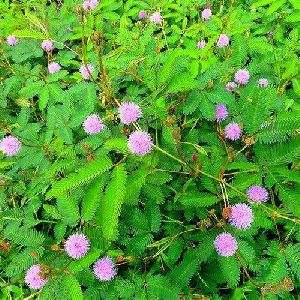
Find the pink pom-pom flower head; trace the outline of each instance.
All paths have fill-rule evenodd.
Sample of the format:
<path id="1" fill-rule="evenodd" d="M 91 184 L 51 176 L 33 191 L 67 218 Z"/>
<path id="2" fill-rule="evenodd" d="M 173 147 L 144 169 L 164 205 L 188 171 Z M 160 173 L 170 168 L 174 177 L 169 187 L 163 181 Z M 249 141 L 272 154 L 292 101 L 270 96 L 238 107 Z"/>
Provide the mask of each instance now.
<path id="1" fill-rule="evenodd" d="M 198 40 L 197 46 L 199 49 L 203 49 L 206 45 L 206 41 L 204 40 L 200 40 L 199 42 Z"/>
<path id="2" fill-rule="evenodd" d="M 152 150 L 153 144 L 151 137 L 147 132 L 141 131 L 135 131 L 129 136 L 128 143 L 129 150 L 133 153 L 138 155 L 143 156 L 148 153 Z"/>
<path id="3" fill-rule="evenodd" d="M 225 232 L 220 234 L 215 238 L 214 245 L 216 250 L 220 256 L 224 256 L 226 257 L 233 256 L 235 253 L 238 247 L 236 239 L 230 234 Z"/>
<path id="4" fill-rule="evenodd" d="M 49 52 L 53 50 L 54 49 L 54 45 L 52 41 L 48 40 L 44 40 L 41 45 L 42 49 L 47 52 Z"/>
<path id="5" fill-rule="evenodd" d="M 225 128 L 225 137 L 229 139 L 234 141 L 240 138 L 242 131 L 239 125 L 240 124 L 234 123 L 229 123 Z"/>
<path id="6" fill-rule="evenodd" d="M 120 118 L 120 119 L 122 123 L 128 125 L 134 122 L 139 119 L 142 115 L 142 112 L 139 106 L 131 102 L 124 102 L 124 104 L 123 102 L 119 108 Z"/>
<path id="7" fill-rule="evenodd" d="M 14 35 L 10 35 L 7 37 L 7 41 L 8 45 L 13 46 L 17 45 L 19 42 L 19 41 Z"/>
<path id="8" fill-rule="evenodd" d="M 64 248 L 69 257 L 73 258 L 74 259 L 78 259 L 86 255 L 90 247 L 90 245 L 89 241 L 85 235 L 76 233 L 70 236 L 69 236 L 64 245 Z"/>
<path id="9" fill-rule="evenodd" d="M 237 84 L 234 82 L 228 82 L 225 87 L 226 90 L 230 92 L 233 92 L 236 87 L 237 89 Z"/>
<path id="10" fill-rule="evenodd" d="M 89 64 L 85 65 L 82 65 L 79 69 L 79 71 L 84 79 L 90 79 L 90 74 L 91 76 L 94 71 L 94 69 L 93 65 Z"/>
<path id="11" fill-rule="evenodd" d="M 106 257 L 104 257 L 96 261 L 93 267 L 93 270 L 96 277 L 98 279 L 101 281 L 109 281 L 113 279 L 115 277 L 116 273 L 115 265 L 111 259 L 112 258 Z"/>
<path id="12" fill-rule="evenodd" d="M 85 0 L 82 5 L 82 6 L 85 11 L 89 10 L 93 10 L 94 9 L 98 6 L 99 2 L 98 0 Z"/>
<path id="13" fill-rule="evenodd" d="M 267 190 L 263 187 L 257 185 L 253 185 L 248 188 L 247 193 L 248 199 L 250 203 L 259 203 L 268 201 L 269 195 Z"/>
<path id="14" fill-rule="evenodd" d="M 244 85 L 248 83 L 250 78 L 250 73 L 245 69 L 242 69 L 238 70 L 235 74 L 235 81 L 240 84 L 243 84 Z"/>
<path id="15" fill-rule="evenodd" d="M 239 229 L 245 229 L 250 227 L 253 221 L 253 213 L 251 208 L 246 204 L 242 203 L 239 203 L 232 206 L 231 210 L 231 214 L 229 218 L 229 223 L 235 227 Z"/>
<path id="16" fill-rule="evenodd" d="M 86 133 L 92 135 L 92 134 L 96 134 L 104 130 L 105 129 L 105 125 L 103 123 L 102 119 L 96 114 L 91 114 L 91 115 L 87 117 L 83 124 L 83 128 Z"/>
<path id="17" fill-rule="evenodd" d="M 228 115 L 228 112 L 226 106 L 222 104 L 217 104 L 215 107 L 215 113 L 216 121 L 218 122 L 222 121 L 226 119 Z"/>
<path id="18" fill-rule="evenodd" d="M 61 70 L 61 66 L 56 62 L 52 62 L 48 64 L 48 70 L 50 74 L 52 74 L 56 73 Z"/>
<path id="19" fill-rule="evenodd" d="M 267 87 L 269 84 L 268 79 L 264 78 L 262 78 L 258 80 L 258 86 L 261 87 Z"/>
<path id="20" fill-rule="evenodd" d="M 47 283 L 48 279 L 42 277 L 41 275 L 42 269 L 41 265 L 37 264 L 35 264 L 28 269 L 25 278 L 25 282 L 31 290 L 32 289 L 39 289 L 41 288 Z"/>
<path id="21" fill-rule="evenodd" d="M 87 0 L 83 2 L 82 7 L 84 11 L 88 11 L 89 9 L 89 4 L 90 4 L 89 0 Z"/>
<path id="22" fill-rule="evenodd" d="M 163 18 L 160 13 L 161 12 L 155 12 L 149 17 L 151 18 L 149 18 L 152 23 L 159 25 L 162 23 L 163 19 Z"/>
<path id="23" fill-rule="evenodd" d="M 229 45 L 229 37 L 225 34 L 220 34 L 220 35 L 217 41 L 217 46 L 220 48 L 222 48 Z"/>
<path id="24" fill-rule="evenodd" d="M 146 16 L 148 16 L 146 11 L 142 10 L 141 10 L 138 15 L 139 20 L 143 20 L 144 19 L 148 17 Z"/>
<path id="25" fill-rule="evenodd" d="M 90 8 L 91 10 L 95 9 L 98 5 L 99 4 L 98 0 L 90 0 Z"/>
<path id="26" fill-rule="evenodd" d="M 203 10 L 201 14 L 203 20 L 207 20 L 211 18 L 212 14 L 212 13 L 211 9 L 207 8 Z"/>
<path id="27" fill-rule="evenodd" d="M 7 156 L 14 156 L 18 154 L 22 146 L 21 142 L 15 137 L 11 135 L 9 135 L 5 137 L 0 141 L 0 151 L 1 151 Z"/>

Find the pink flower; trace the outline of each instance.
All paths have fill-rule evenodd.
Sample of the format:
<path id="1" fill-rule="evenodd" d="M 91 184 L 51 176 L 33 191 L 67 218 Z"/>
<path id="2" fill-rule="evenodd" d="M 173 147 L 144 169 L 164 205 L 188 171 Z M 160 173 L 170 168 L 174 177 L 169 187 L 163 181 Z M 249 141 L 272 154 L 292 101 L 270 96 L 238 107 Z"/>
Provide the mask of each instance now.
<path id="1" fill-rule="evenodd" d="M 84 11 L 90 10 L 89 9 L 90 2 L 91 1 L 87 0 L 83 2 L 82 6 Z"/>
<path id="2" fill-rule="evenodd" d="M 225 87 L 226 90 L 230 92 L 232 92 L 236 87 L 237 89 L 237 84 L 234 82 L 228 82 Z"/>
<path id="3" fill-rule="evenodd" d="M 161 24 L 163 20 L 162 16 L 161 16 L 160 12 L 154 12 L 150 17 L 150 21 L 155 24 Z"/>
<path id="4" fill-rule="evenodd" d="M 101 281 L 107 281 L 111 280 L 115 277 L 116 273 L 115 265 L 114 264 L 110 257 L 104 257 L 96 261 L 93 267 L 93 270 L 96 277 L 97 278 Z"/>
<path id="5" fill-rule="evenodd" d="M 91 10 L 95 9 L 98 5 L 99 4 L 98 0 L 85 0 L 82 5 L 83 9 L 86 11 L 90 9 Z"/>
<path id="6" fill-rule="evenodd" d="M 7 156 L 13 156 L 18 154 L 22 146 L 21 142 L 15 137 L 11 135 L 9 135 L 5 137 L 0 141 L 0 151 L 1 151 Z"/>
<path id="7" fill-rule="evenodd" d="M 70 236 L 69 236 L 64 245 L 64 248 L 69 257 L 73 258 L 74 259 L 78 259 L 86 255 L 90 247 L 90 245 L 89 241 L 85 235 L 76 233 Z"/>
<path id="8" fill-rule="evenodd" d="M 133 103 L 129 102 L 123 102 L 119 108 L 120 118 L 120 119 L 122 123 L 128 125 L 134 122 L 142 116 L 142 114 L 141 110 L 139 106 Z"/>
<path id="9" fill-rule="evenodd" d="M 214 245 L 216 250 L 220 256 L 224 256 L 226 257 L 233 256 L 235 253 L 238 247 L 236 239 L 230 234 L 225 232 L 220 234 L 215 238 Z"/>
<path id="10" fill-rule="evenodd" d="M 222 121 L 226 119 L 228 115 L 228 112 L 226 106 L 222 104 L 217 104 L 215 108 L 215 113 L 217 122 L 218 122 Z"/>
<path id="11" fill-rule="evenodd" d="M 151 137 L 147 132 L 141 131 L 136 131 L 130 134 L 128 141 L 128 146 L 131 152 L 138 155 L 143 156 L 148 153 L 152 150 L 153 144 Z"/>
<path id="12" fill-rule="evenodd" d="M 86 64 L 88 65 L 82 65 L 79 69 L 79 71 L 84 79 L 90 79 L 90 73 L 91 75 L 94 71 L 94 67 L 90 64 Z"/>
<path id="13" fill-rule="evenodd" d="M 91 10 L 95 9 L 98 5 L 99 4 L 98 0 L 90 0 L 90 8 Z"/>
<path id="14" fill-rule="evenodd" d="M 202 41 L 198 41 L 197 46 L 199 49 L 203 49 L 206 45 L 206 41 L 204 40 L 200 40 Z"/>
<path id="15" fill-rule="evenodd" d="M 53 50 L 54 49 L 54 45 L 53 45 L 52 41 L 48 40 L 44 40 L 41 45 L 41 46 L 44 51 L 49 52 Z"/>
<path id="16" fill-rule="evenodd" d="M 104 130 L 105 129 L 105 125 L 103 123 L 102 119 L 96 114 L 91 114 L 91 115 L 87 117 L 83 124 L 83 128 L 86 133 L 91 135 L 92 134 L 96 134 Z"/>
<path id="17" fill-rule="evenodd" d="M 13 35 L 9 35 L 7 38 L 7 42 L 10 46 L 14 46 L 18 44 L 19 42 L 19 40 Z"/>
<path id="18" fill-rule="evenodd" d="M 244 85 L 248 83 L 250 78 L 250 73 L 245 69 L 242 69 L 238 70 L 235 74 L 235 81 L 240 84 L 243 84 Z"/>
<path id="19" fill-rule="evenodd" d="M 261 87 L 267 87 L 269 84 L 268 79 L 262 78 L 258 80 L 258 86 Z"/>
<path id="20" fill-rule="evenodd" d="M 61 66 L 57 63 L 56 62 L 52 62 L 48 64 L 48 70 L 50 74 L 53 74 L 61 70 Z"/>
<path id="21" fill-rule="evenodd" d="M 251 203 L 258 203 L 265 202 L 268 200 L 269 196 L 268 191 L 263 187 L 257 185 L 253 185 L 248 188 L 247 193 L 248 197 L 248 201 Z"/>
<path id="22" fill-rule="evenodd" d="M 44 278 L 41 276 L 41 272 L 42 270 L 41 265 L 37 264 L 33 265 L 27 270 L 27 272 L 25 278 L 25 282 L 31 290 L 32 289 L 39 289 L 41 288 L 47 283 L 48 279 Z"/>
<path id="23" fill-rule="evenodd" d="M 252 209 L 246 204 L 240 203 L 233 206 L 232 205 L 231 211 L 231 215 L 229 219 L 229 223 L 235 227 L 239 229 L 245 229 L 250 227 L 253 221 L 253 214 Z"/>
<path id="24" fill-rule="evenodd" d="M 212 15 L 212 11 L 208 8 L 207 8 L 203 10 L 201 14 L 203 20 L 207 20 L 211 18 Z"/>
<path id="25" fill-rule="evenodd" d="M 220 35 L 217 41 L 217 46 L 220 48 L 224 47 L 229 45 L 229 37 L 225 34 L 220 34 Z"/>
<path id="26" fill-rule="evenodd" d="M 240 138 L 242 131 L 239 125 L 240 124 L 234 123 L 229 123 L 225 128 L 225 137 L 229 139 L 234 141 Z"/>
<path id="27" fill-rule="evenodd" d="M 142 20 L 146 18 L 147 18 L 147 12 L 143 10 L 139 12 L 138 17 L 141 21 Z"/>

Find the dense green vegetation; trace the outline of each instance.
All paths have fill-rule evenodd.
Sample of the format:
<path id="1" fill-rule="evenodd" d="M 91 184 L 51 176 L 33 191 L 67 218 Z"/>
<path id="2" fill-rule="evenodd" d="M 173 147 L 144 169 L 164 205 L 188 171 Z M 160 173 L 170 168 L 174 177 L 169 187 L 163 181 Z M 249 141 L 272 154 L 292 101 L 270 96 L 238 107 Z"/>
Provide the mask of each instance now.
<path id="1" fill-rule="evenodd" d="M 0 299 L 235 299 L 296 299 L 300 288 L 300 257 L 299 152 L 299 99 L 300 93 L 299 60 L 300 1 L 294 0 L 210 0 L 163 0 L 159 1 L 111 0 L 89 1 L 3 0 L 0 4 L 0 229 Z M 87 240 L 74 242 L 69 237 L 77 233 Z M 120 111 L 126 101 L 135 105 Z M 80 242 L 89 244 L 80 250 Z M 34 267 L 40 268 L 32 278 Z"/>

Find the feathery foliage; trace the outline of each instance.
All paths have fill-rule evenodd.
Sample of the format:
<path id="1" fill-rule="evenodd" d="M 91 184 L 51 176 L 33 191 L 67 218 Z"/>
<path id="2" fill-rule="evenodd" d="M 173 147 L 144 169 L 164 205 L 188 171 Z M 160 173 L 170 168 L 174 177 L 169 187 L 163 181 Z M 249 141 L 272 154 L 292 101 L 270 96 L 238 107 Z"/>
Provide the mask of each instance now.
<path id="1" fill-rule="evenodd" d="M 174 0 L 151 1 L 89 0 L 39 1 L 14 0 L 0 2 L 0 293 L 0 299 L 88 299 L 147 299 L 151 300 L 198 299 L 296 299 L 300 286 L 299 129 L 299 101 L 300 91 L 299 64 L 300 6 L 297 0 L 222 1 Z M 134 131 L 143 131 L 134 140 Z M 129 101 L 126 111 L 119 108 Z"/>

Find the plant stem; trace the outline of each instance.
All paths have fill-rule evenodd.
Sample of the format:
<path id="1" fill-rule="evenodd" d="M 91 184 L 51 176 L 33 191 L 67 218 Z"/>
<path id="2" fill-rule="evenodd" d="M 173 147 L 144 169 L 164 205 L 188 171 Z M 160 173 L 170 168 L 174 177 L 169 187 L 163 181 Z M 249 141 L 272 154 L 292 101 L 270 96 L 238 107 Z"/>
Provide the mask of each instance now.
<path id="1" fill-rule="evenodd" d="M 195 171 L 203 175 L 221 183 L 228 187 L 239 194 L 240 195 L 248 199 L 248 196 L 244 193 L 230 184 L 225 181 L 210 174 L 200 170 Z M 277 211 L 273 209 L 268 207 L 265 205 L 261 203 L 260 206 L 264 208 L 266 212 L 267 211 L 271 213 L 273 218 L 277 218 L 275 217 L 281 218 L 292 221 L 293 222 L 297 224 L 300 224 L 300 220 L 295 218 L 291 218 L 287 216 L 283 215 Z M 175 160 L 184 166 L 188 166 L 187 163 L 171 154 L 166 151 L 155 145 L 154 144 L 154 148 L 158 150 L 167 156 Z"/>
<path id="2" fill-rule="evenodd" d="M 6 217 L 0 217 L 1 219 L 6 220 L 24 220 L 24 218 L 20 218 Z M 46 220 L 35 220 L 38 221 L 40 223 L 51 223 L 55 224 L 57 223 L 56 221 Z"/>
<path id="3" fill-rule="evenodd" d="M 175 160 L 181 164 L 185 166 L 187 165 L 185 162 L 179 159 L 173 155 L 164 150 L 156 145 L 154 145 L 154 147 L 157 151 L 158 150 L 171 158 Z"/>
<path id="4" fill-rule="evenodd" d="M 153 170 L 156 172 L 161 172 L 172 173 L 183 174 L 187 175 L 191 175 L 191 174 L 190 172 L 186 172 L 173 170 L 157 169 L 157 168 Z"/>

